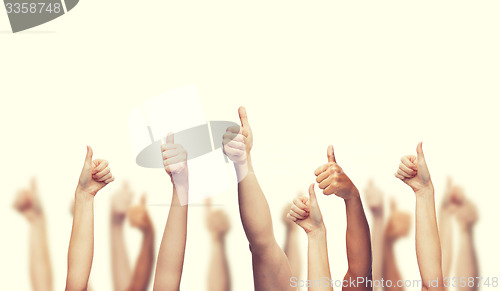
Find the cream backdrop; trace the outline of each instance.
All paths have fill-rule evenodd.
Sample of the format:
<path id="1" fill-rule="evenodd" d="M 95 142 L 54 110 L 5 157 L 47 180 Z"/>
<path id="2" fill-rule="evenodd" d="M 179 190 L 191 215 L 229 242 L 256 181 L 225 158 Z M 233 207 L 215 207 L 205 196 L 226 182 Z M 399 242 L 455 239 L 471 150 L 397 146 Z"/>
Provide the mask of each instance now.
<path id="1" fill-rule="evenodd" d="M 465 187 L 467 194 L 480 208 L 480 221 L 475 232 L 482 276 L 499 276 L 498 225 L 499 215 L 498 158 L 498 105 L 500 72 L 499 1 L 251 1 L 100 1 L 82 0 L 69 14 L 23 33 L 11 34 L 4 8 L 0 8 L 0 79 L 2 148 L 0 269 L 2 290 L 29 290 L 28 263 L 28 224 L 11 207 L 16 190 L 28 185 L 30 176 L 37 176 L 48 221 L 50 245 L 57 291 L 65 288 L 66 258 L 71 226 L 69 208 L 88 144 L 94 147 L 95 157 L 108 159 L 117 180 L 98 194 L 95 203 L 95 251 L 91 281 L 96 291 L 111 290 L 109 243 L 109 220 L 110 198 L 124 180 L 129 180 L 138 198 L 142 191 L 148 192 L 148 207 L 154 220 L 158 249 L 168 208 L 157 204 L 170 202 L 171 187 L 165 171 L 140 168 L 134 162 L 128 132 L 128 115 L 134 107 L 167 90 L 196 83 L 207 119 L 238 121 L 238 105 L 246 105 L 255 138 L 253 154 L 256 171 L 272 210 L 277 240 L 282 244 L 284 231 L 280 218 L 284 205 L 313 181 L 315 168 L 326 162 L 326 146 L 334 144 L 337 160 L 362 191 L 370 177 L 384 190 L 386 197 L 395 196 L 400 208 L 413 212 L 415 200 L 410 189 L 392 176 L 402 155 L 414 153 L 417 142 L 422 140 L 439 201 L 448 174 Z M 232 227 L 227 243 L 234 290 L 252 290 L 251 258 L 239 218 L 236 193 L 234 189 L 217 196 L 214 202 L 230 214 Z M 182 290 L 205 290 L 208 257 L 208 235 L 204 227 L 202 207 L 194 206 L 190 208 L 187 250 L 182 285 Z M 333 278 L 341 279 L 346 269 L 344 205 L 338 197 L 319 197 L 328 230 L 329 251 Z M 397 245 L 398 262 L 404 279 L 418 279 L 413 233 Z M 126 237 L 131 258 L 134 262 L 141 242 L 139 232 L 128 227 Z M 307 244 L 304 234 L 300 233 L 304 263 Z"/>

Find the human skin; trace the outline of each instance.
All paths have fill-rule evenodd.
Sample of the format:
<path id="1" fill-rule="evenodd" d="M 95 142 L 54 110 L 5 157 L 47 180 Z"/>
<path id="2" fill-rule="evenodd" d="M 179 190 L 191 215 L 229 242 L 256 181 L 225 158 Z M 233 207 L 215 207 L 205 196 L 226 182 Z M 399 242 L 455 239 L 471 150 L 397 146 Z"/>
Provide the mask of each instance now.
<path id="1" fill-rule="evenodd" d="M 234 164 L 235 169 L 238 181 L 238 198 L 241 221 L 251 249 L 255 290 L 295 290 L 290 285 L 290 280 L 292 273 L 287 257 L 276 241 L 274 234 L 271 215 L 267 201 L 258 181 L 254 171 L 250 152 L 253 144 L 253 135 L 245 108 L 240 106 L 239 111 L 241 127 L 236 126 L 228 128 L 223 138 L 223 151 Z"/>
<path id="2" fill-rule="evenodd" d="M 347 226 L 346 233 L 346 244 L 348 264 L 348 268 L 344 280 L 358 280 L 358 278 L 364 278 L 364 283 L 356 284 L 356 286 L 347 285 L 343 286 L 343 290 L 372 290 L 371 285 L 365 282 L 372 279 L 372 261 L 370 231 L 358 190 L 343 170 L 336 161 L 333 146 L 329 145 L 327 149 L 327 155 L 328 163 L 317 168 L 314 173 L 317 176 L 316 181 L 323 190 L 323 194 L 328 195 L 334 194 L 343 199 L 346 207 Z"/>
<path id="3" fill-rule="evenodd" d="M 422 281 L 422 290 L 440 291 L 444 290 L 443 282 L 441 248 L 436 218 L 434 193 L 434 189 L 424 155 L 421 141 L 417 146 L 417 156 L 410 155 L 403 157 L 395 176 L 411 187 L 415 194 L 416 200 L 415 225 L 416 254 L 420 273 Z M 437 279 L 437 285 L 431 283 Z"/>
<path id="4" fill-rule="evenodd" d="M 298 226 L 292 221 L 287 218 L 288 213 L 291 205 L 287 205 L 282 216 L 282 220 L 285 226 L 285 242 L 283 248 L 283 250 L 288 259 L 291 269 L 293 277 L 301 278 L 301 271 L 302 267 L 300 246 L 299 241 L 297 234 Z"/>
<path id="5" fill-rule="evenodd" d="M 288 219 L 294 222 L 306 232 L 308 239 L 308 280 L 311 282 L 320 282 L 324 278 L 331 278 L 331 275 L 328 256 L 326 228 L 324 224 L 322 216 L 314 189 L 314 183 L 309 186 L 309 197 L 298 197 L 294 199 L 287 216 Z M 308 290 L 311 291 L 318 291 L 333 290 L 332 284 L 316 284 L 312 283 Z"/>
<path id="6" fill-rule="evenodd" d="M 29 236 L 29 265 L 31 285 L 34 291 L 49 291 L 53 290 L 53 279 L 47 235 L 47 230 L 45 216 L 39 198 L 38 189 L 34 177 L 31 181 L 30 188 L 20 190 L 17 195 L 16 199 L 14 203 L 14 207 L 20 214 L 26 218 L 30 225 Z"/>
<path id="7" fill-rule="evenodd" d="M 166 144 L 162 145 L 162 155 L 164 163 L 164 167 L 171 180 L 173 187 L 173 193 L 170 208 L 167 219 L 158 255 L 153 290 L 158 291 L 170 291 L 179 290 L 181 279 L 185 252 L 187 232 L 187 226 L 188 204 L 181 205 L 180 197 L 187 200 L 189 184 L 188 180 L 187 153 L 182 146 L 174 143 L 174 138 L 173 134 L 169 134 L 166 139 Z"/>
<path id="8" fill-rule="evenodd" d="M 207 291 L 231 291 L 231 278 L 226 249 L 226 235 L 230 228 L 229 218 L 223 210 L 214 210 L 211 204 L 211 200 L 207 199 L 205 202 L 205 216 L 206 226 L 210 234 L 211 246 L 211 250 L 208 273 L 207 276 Z"/>
<path id="9" fill-rule="evenodd" d="M 384 233 L 384 239 L 383 246 L 384 244 L 383 255 L 384 253 L 383 261 L 382 276 L 384 280 L 392 282 L 392 286 L 388 288 L 387 284 L 384 284 L 384 291 L 403 291 L 405 286 L 398 286 L 397 282 L 402 279 L 398 268 L 394 251 L 394 245 L 400 238 L 408 236 L 411 225 L 411 218 L 410 214 L 397 209 L 396 203 L 393 199 L 391 202 L 391 210 Z"/>
<path id="10" fill-rule="evenodd" d="M 96 194 L 103 188 L 114 180 L 107 161 L 98 159 L 92 161 L 93 152 L 91 148 L 87 145 L 87 153 L 84 164 L 75 194 L 74 216 L 72 229 L 68 253 L 68 268 L 66 284 L 66 291 L 78 291 L 87 290 L 87 287 L 91 269 L 93 257 L 93 245 L 94 239 L 93 218 L 93 205 Z"/>
<path id="11" fill-rule="evenodd" d="M 372 216 L 371 236 L 373 261 L 372 266 L 373 281 L 380 281 L 382 277 L 383 247 L 384 249 L 384 231 L 383 227 L 384 223 L 384 199 L 383 192 L 376 186 L 372 180 L 370 180 L 365 189 L 365 198 L 366 204 Z"/>
<path id="12" fill-rule="evenodd" d="M 454 213 L 456 209 L 456 205 L 452 201 L 454 189 L 451 178 L 448 178 L 443 199 L 439 208 L 438 215 L 438 227 L 440 240 L 441 244 L 442 254 L 442 259 L 443 277 L 449 277 L 450 275 L 451 268 L 453 256 L 453 243 L 452 222 Z"/>

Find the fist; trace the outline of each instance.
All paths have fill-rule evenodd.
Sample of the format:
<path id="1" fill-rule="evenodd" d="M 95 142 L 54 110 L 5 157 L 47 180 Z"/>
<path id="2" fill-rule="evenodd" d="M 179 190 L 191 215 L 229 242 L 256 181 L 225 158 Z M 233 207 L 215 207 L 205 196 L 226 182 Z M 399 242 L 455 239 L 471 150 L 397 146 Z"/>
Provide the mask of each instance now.
<path id="1" fill-rule="evenodd" d="M 309 188 L 309 197 L 298 197 L 294 199 L 287 216 L 288 219 L 294 222 L 303 229 L 308 234 L 314 231 L 324 229 L 324 225 L 321 213 L 314 190 L 314 184 L 311 184 Z"/>
<path id="2" fill-rule="evenodd" d="M 32 178 L 30 188 L 18 191 L 13 207 L 30 221 L 36 218 L 43 216 L 42 210 L 40 202 L 38 198 L 38 192 L 36 184 L 36 179 Z"/>
<path id="3" fill-rule="evenodd" d="M 227 128 L 226 132 L 223 137 L 223 151 L 226 156 L 232 161 L 236 164 L 244 164 L 247 160 L 248 156 L 253 145 L 253 137 L 251 129 L 248 120 L 245 108 L 240 106 L 239 111 L 239 116 L 242 127 L 234 126 Z"/>
<path id="4" fill-rule="evenodd" d="M 128 183 L 124 181 L 122 188 L 113 195 L 111 202 L 111 210 L 114 222 L 122 223 L 124 220 L 131 203 L 133 196 L 133 194 L 129 187 Z"/>
<path id="5" fill-rule="evenodd" d="M 393 199 L 391 202 L 391 213 L 388 219 L 385 232 L 386 238 L 392 241 L 396 240 L 400 238 L 408 235 L 411 227 L 411 217 L 409 213 L 403 212 L 398 210 L 396 204 Z"/>
<path id="6" fill-rule="evenodd" d="M 92 160 L 93 152 L 91 147 L 87 145 L 87 153 L 82 171 L 79 179 L 79 183 L 78 188 L 83 191 L 92 195 L 95 196 L 99 190 L 100 190 L 108 184 L 115 180 L 110 170 L 108 161 L 100 159 Z"/>
<path id="7" fill-rule="evenodd" d="M 151 229 L 152 227 L 152 223 L 147 210 L 146 205 L 146 195 L 144 194 L 141 198 L 140 202 L 138 205 L 131 207 L 128 211 L 128 216 L 131 226 L 135 227 L 143 231 L 146 231 Z"/>
<path id="8" fill-rule="evenodd" d="M 459 225 L 462 229 L 468 229 L 476 223 L 478 219 L 478 215 L 477 208 L 471 200 L 466 197 L 461 187 L 455 187 L 455 191 L 452 194 L 452 198 L 453 202 L 456 206 L 456 210 L 455 213 L 457 221 Z"/>
<path id="9" fill-rule="evenodd" d="M 207 228 L 212 236 L 216 238 L 220 238 L 224 237 L 229 230 L 230 226 L 229 219 L 225 212 L 221 210 L 213 210 L 211 204 L 211 200 L 207 199 L 205 202 L 206 206 L 206 224 Z"/>
<path id="10" fill-rule="evenodd" d="M 186 184 L 187 186 L 188 180 L 187 155 L 187 151 L 179 144 L 174 144 L 174 135 L 170 133 L 167 136 L 165 144 L 162 144 L 162 154 L 163 162 L 165 170 L 171 178 L 173 183 L 175 178 L 175 184 L 179 183 Z"/>
<path id="11" fill-rule="evenodd" d="M 422 147 L 422 141 L 417 146 L 417 156 L 409 155 L 401 158 L 401 162 L 395 176 L 401 180 L 412 188 L 414 192 L 427 188 L 432 188 L 433 186 L 431 180 L 429 171 L 427 167 Z"/>
<path id="12" fill-rule="evenodd" d="M 338 164 L 337 164 L 335 159 L 333 146 L 330 145 L 327 149 L 327 153 L 328 163 L 323 165 L 316 169 L 314 173 L 317 177 L 315 182 L 319 183 L 319 188 L 323 190 L 323 194 L 328 195 L 334 194 L 344 199 L 348 199 L 353 197 L 359 195 L 359 193 L 356 187 Z"/>
<path id="13" fill-rule="evenodd" d="M 382 216 L 383 214 L 383 194 L 381 190 L 377 187 L 374 184 L 372 180 L 370 180 L 365 190 L 365 196 L 367 204 L 370 210 L 374 216 Z"/>

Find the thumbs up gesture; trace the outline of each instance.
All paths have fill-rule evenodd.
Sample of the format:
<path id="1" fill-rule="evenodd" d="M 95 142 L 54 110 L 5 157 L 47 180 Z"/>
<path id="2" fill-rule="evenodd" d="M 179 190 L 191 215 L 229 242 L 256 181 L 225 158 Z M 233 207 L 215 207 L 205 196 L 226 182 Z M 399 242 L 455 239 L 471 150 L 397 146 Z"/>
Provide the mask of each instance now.
<path id="1" fill-rule="evenodd" d="M 24 216 L 29 220 L 27 221 L 32 221 L 38 218 L 43 216 L 43 213 L 40 201 L 39 202 L 38 191 L 35 178 L 32 178 L 30 188 L 20 190 L 17 194 L 16 198 L 14 202 L 14 208 Z"/>
<path id="2" fill-rule="evenodd" d="M 401 158 L 401 162 L 395 176 L 411 187 L 415 193 L 416 192 L 428 188 L 433 188 L 431 180 L 430 175 L 425 159 L 422 147 L 422 141 L 417 146 L 417 156 L 412 155 L 408 155 Z"/>
<path id="3" fill-rule="evenodd" d="M 402 211 L 398 210 L 395 200 L 391 198 L 391 212 L 387 222 L 385 233 L 386 237 L 389 241 L 394 241 L 402 237 L 407 236 L 411 227 L 411 218 L 410 214 Z"/>
<path id="4" fill-rule="evenodd" d="M 175 185 L 187 185 L 188 183 L 187 153 L 187 151 L 179 144 L 174 144 L 174 135 L 171 133 L 169 133 L 166 138 L 166 143 L 161 145 L 162 152 L 162 156 L 165 170 L 171 178 L 173 184 L 175 179 Z"/>
<path id="5" fill-rule="evenodd" d="M 82 171 L 79 180 L 78 189 L 93 196 L 95 196 L 99 190 L 100 190 L 108 184 L 115 180 L 110 170 L 108 161 L 102 159 L 98 159 L 92 160 L 93 155 L 93 151 L 91 147 L 87 145 L 87 153 Z"/>
<path id="6" fill-rule="evenodd" d="M 146 193 L 141 196 L 140 202 L 139 204 L 132 207 L 128 210 L 128 217 L 131 225 L 143 231 L 150 230 L 152 227 L 152 223 L 147 210 L 146 205 Z"/>
<path id="7" fill-rule="evenodd" d="M 120 190 L 116 191 L 111 200 L 111 208 L 113 223 L 121 224 L 124 220 L 128 209 L 129 209 L 131 202 L 132 202 L 133 194 L 127 182 L 124 182 L 122 187 Z"/>
<path id="8" fill-rule="evenodd" d="M 226 156 L 232 161 L 236 164 L 244 164 L 247 160 L 251 149 L 253 145 L 253 136 L 248 119 L 246 111 L 244 107 L 240 107 L 238 112 L 241 124 L 241 127 L 236 126 L 228 127 L 223 137 L 223 151 Z"/>
<path id="9" fill-rule="evenodd" d="M 323 190 L 323 194 L 328 195 L 334 194 L 346 200 L 359 195 L 359 191 L 337 163 L 335 158 L 333 146 L 331 144 L 327 149 L 327 153 L 328 163 L 323 165 L 316 169 L 314 173 L 317 177 L 315 182 L 319 183 L 319 188 Z"/>
<path id="10" fill-rule="evenodd" d="M 309 188 L 309 197 L 298 197 L 294 199 L 290 210 L 287 215 L 287 218 L 294 222 L 303 229 L 308 234 L 314 231 L 324 229 L 324 225 L 322 216 L 316 196 L 314 189 L 314 184 L 311 184 Z"/>
<path id="11" fill-rule="evenodd" d="M 374 216 L 379 216 L 377 217 L 383 216 L 383 201 L 383 192 L 374 184 L 373 180 L 370 180 L 365 190 L 365 196 L 367 204 L 370 210 Z"/>

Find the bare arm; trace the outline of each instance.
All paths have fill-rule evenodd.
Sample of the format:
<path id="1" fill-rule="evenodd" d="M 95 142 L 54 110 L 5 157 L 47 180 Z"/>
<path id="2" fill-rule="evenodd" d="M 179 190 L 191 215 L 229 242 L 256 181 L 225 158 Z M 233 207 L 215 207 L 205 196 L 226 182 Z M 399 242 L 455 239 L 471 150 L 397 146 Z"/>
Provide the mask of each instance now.
<path id="1" fill-rule="evenodd" d="M 174 138 L 172 134 L 168 134 L 166 145 L 162 145 L 162 153 L 164 161 L 165 169 L 170 176 L 173 186 L 173 193 L 170 208 L 161 243 L 158 255 L 153 290 L 158 291 L 170 291 L 179 290 L 183 267 L 186 243 L 187 231 L 187 226 L 188 204 L 181 205 L 181 196 L 183 201 L 186 201 L 188 196 L 188 184 L 187 154 L 181 145 L 174 144 Z"/>
<path id="2" fill-rule="evenodd" d="M 434 196 L 434 190 L 429 172 L 425 160 L 422 148 L 422 142 L 417 145 L 417 157 L 413 156 L 403 157 L 396 176 L 411 187 L 415 193 L 416 199 L 416 231 L 415 235 L 416 239 L 416 252 L 418 264 L 422 281 L 422 290 L 444 290 L 443 281 L 441 259 L 441 248 L 436 219 L 435 203 Z M 432 282 L 437 280 L 437 284 L 433 286 Z"/>
<path id="3" fill-rule="evenodd" d="M 373 281 L 380 281 L 382 278 L 382 272 L 384 240 L 384 232 L 383 228 L 384 220 L 384 215 L 383 194 L 381 190 L 374 185 L 373 181 L 369 181 L 365 191 L 365 196 L 368 207 L 372 215 L 372 221 L 371 234 L 373 261 L 372 265 Z"/>
<path id="4" fill-rule="evenodd" d="M 452 196 L 453 190 L 451 178 L 448 178 L 447 184 L 442 203 L 439 209 L 439 213 L 438 227 L 440 240 L 441 244 L 442 254 L 442 259 L 443 277 L 450 277 L 453 253 L 453 246 L 452 217 L 455 207 L 452 202 Z"/>
<path id="5" fill-rule="evenodd" d="M 283 249 L 287 257 L 292 271 L 292 275 L 298 278 L 301 278 L 301 271 L 302 267 L 300 246 L 297 234 L 298 227 L 291 221 L 287 219 L 287 215 L 290 207 L 286 207 L 283 219 L 286 228 L 285 241 Z"/>
<path id="6" fill-rule="evenodd" d="M 225 238 L 230 226 L 228 216 L 221 210 L 213 210 L 211 204 L 211 200 L 207 198 L 206 205 L 206 216 L 205 214 L 206 225 L 211 237 L 211 253 L 210 257 L 207 281 L 208 289 L 210 291 L 231 291 L 231 279 L 227 257 L 226 250 Z"/>
<path id="7" fill-rule="evenodd" d="M 87 146 L 87 154 L 75 195 L 74 218 L 68 253 L 68 269 L 66 285 L 66 290 L 76 291 L 87 290 L 87 287 L 91 269 L 93 257 L 93 219 L 93 208 L 94 198 L 98 191 L 114 180 L 109 169 L 107 161 L 101 160 L 96 160 L 92 161 L 92 149 Z"/>

